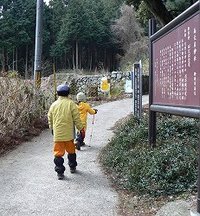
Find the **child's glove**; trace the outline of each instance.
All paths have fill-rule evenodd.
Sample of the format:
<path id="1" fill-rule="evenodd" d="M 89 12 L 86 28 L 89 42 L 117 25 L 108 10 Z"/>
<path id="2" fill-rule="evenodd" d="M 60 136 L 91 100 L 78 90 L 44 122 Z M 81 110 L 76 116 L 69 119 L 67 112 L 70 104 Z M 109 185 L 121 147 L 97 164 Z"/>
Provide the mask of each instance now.
<path id="1" fill-rule="evenodd" d="M 99 111 L 97 109 L 93 109 L 95 110 L 95 114 Z"/>
<path id="2" fill-rule="evenodd" d="M 85 129 L 83 128 L 80 132 L 82 138 L 84 141 L 85 135 Z"/>

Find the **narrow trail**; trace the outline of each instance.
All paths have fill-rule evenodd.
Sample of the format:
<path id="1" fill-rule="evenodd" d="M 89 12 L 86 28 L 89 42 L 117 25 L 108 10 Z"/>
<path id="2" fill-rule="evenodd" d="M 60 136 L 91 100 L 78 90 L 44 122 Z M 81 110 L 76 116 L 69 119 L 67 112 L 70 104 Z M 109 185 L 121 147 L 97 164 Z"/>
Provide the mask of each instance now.
<path id="1" fill-rule="evenodd" d="M 101 149 L 106 145 L 113 134 L 111 129 L 114 125 L 116 121 L 126 116 L 133 110 L 132 99 L 124 99 L 124 100 L 112 102 L 100 105 L 96 107 L 99 111 L 95 118 L 95 123 L 93 126 L 93 133 L 91 147 L 82 147 L 81 151 L 77 151 L 77 173 L 71 175 L 67 163 L 67 158 L 65 155 L 65 164 L 66 170 L 65 172 L 66 180 L 59 181 L 54 170 L 52 147 L 52 136 L 49 130 L 45 130 L 40 136 L 33 139 L 29 142 L 24 143 L 16 149 L 4 156 L 0 157 L 0 216 L 27 216 L 31 215 L 48 216 L 80 216 L 113 216 L 117 215 L 118 195 L 110 185 L 108 180 L 102 172 L 97 160 L 98 155 Z M 90 116 L 88 120 L 88 129 L 86 137 L 86 144 L 89 144 L 92 117 Z M 143 96 L 143 104 L 148 104 L 148 96 Z"/>

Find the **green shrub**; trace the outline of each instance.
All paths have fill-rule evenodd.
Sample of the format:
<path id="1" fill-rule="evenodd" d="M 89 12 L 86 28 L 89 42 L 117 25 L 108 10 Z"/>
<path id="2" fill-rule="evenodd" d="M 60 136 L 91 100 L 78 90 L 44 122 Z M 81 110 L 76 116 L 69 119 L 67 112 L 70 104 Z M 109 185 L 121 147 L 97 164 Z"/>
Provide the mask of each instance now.
<path id="1" fill-rule="evenodd" d="M 198 131 L 198 122 L 193 119 L 176 117 L 167 115 L 160 115 L 158 119 L 157 132 L 157 147 L 153 149 L 148 146 L 148 115 L 145 115 L 140 124 L 132 115 L 129 120 L 119 126 L 115 131 L 115 136 L 107 146 L 103 150 L 100 156 L 100 160 L 104 167 L 111 175 L 113 180 L 119 187 L 143 194 L 147 193 L 153 196 L 178 194 L 187 190 L 194 190 L 197 177 L 197 153 Z"/>
<path id="2" fill-rule="evenodd" d="M 121 81 L 116 85 L 116 83 L 111 83 L 110 93 L 111 97 L 117 97 L 124 94 L 124 86 L 125 82 L 123 80 Z"/>
<path id="3" fill-rule="evenodd" d="M 20 76 L 18 72 L 19 71 L 8 71 L 8 73 L 7 77 L 10 78 L 19 78 Z"/>

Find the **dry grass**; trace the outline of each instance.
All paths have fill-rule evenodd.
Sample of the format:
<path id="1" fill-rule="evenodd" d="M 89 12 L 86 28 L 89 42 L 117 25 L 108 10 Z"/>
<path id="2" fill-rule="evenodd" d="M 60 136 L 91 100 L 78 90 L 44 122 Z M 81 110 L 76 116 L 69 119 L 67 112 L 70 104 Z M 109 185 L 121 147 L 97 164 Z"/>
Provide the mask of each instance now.
<path id="1" fill-rule="evenodd" d="M 16 129 L 21 126 L 25 123 L 29 123 L 30 119 L 30 113 L 32 112 L 34 104 L 33 103 L 33 93 L 32 86 L 29 84 L 22 81 L 18 79 L 1 78 L 0 81 L 0 90 L 1 94 L 0 99 L 1 103 L 0 104 L 0 130 L 3 135 L 9 131 L 15 130 Z M 26 112 L 29 110 L 31 112 Z"/>
<path id="2" fill-rule="evenodd" d="M 45 113 L 48 106 L 48 102 L 45 98 L 40 95 L 35 96 L 34 91 L 33 85 L 30 81 L 26 81 L 16 78 L 0 77 L 0 138 L 0 153 L 4 151 L 11 146 L 17 145 L 19 143 L 27 139 L 29 133 L 29 137 L 38 134 L 38 130 L 32 130 L 32 135 L 28 132 L 30 127 L 34 128 L 34 124 L 39 126 L 38 121 L 44 122 L 44 124 L 41 123 L 42 127 L 46 127 L 45 121 L 43 117 Z"/>

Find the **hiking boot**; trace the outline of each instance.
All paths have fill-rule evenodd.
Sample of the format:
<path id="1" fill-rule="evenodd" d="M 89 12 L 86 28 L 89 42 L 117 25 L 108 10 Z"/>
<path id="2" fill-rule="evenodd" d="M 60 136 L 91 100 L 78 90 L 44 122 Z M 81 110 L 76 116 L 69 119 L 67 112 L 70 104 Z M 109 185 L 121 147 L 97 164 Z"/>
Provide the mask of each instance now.
<path id="1" fill-rule="evenodd" d="M 74 168 L 70 168 L 70 171 L 71 173 L 75 173 L 76 171 L 76 167 Z"/>
<path id="2" fill-rule="evenodd" d="M 86 145 L 85 142 L 81 142 L 80 145 L 81 146 L 85 146 Z"/>
<path id="3" fill-rule="evenodd" d="M 64 174 L 63 173 L 59 173 L 57 174 L 58 180 L 63 180 L 64 178 Z"/>
<path id="4" fill-rule="evenodd" d="M 80 145 L 81 147 L 80 142 L 76 142 L 75 145 L 76 149 L 78 150 L 82 149 L 80 147 Z"/>

